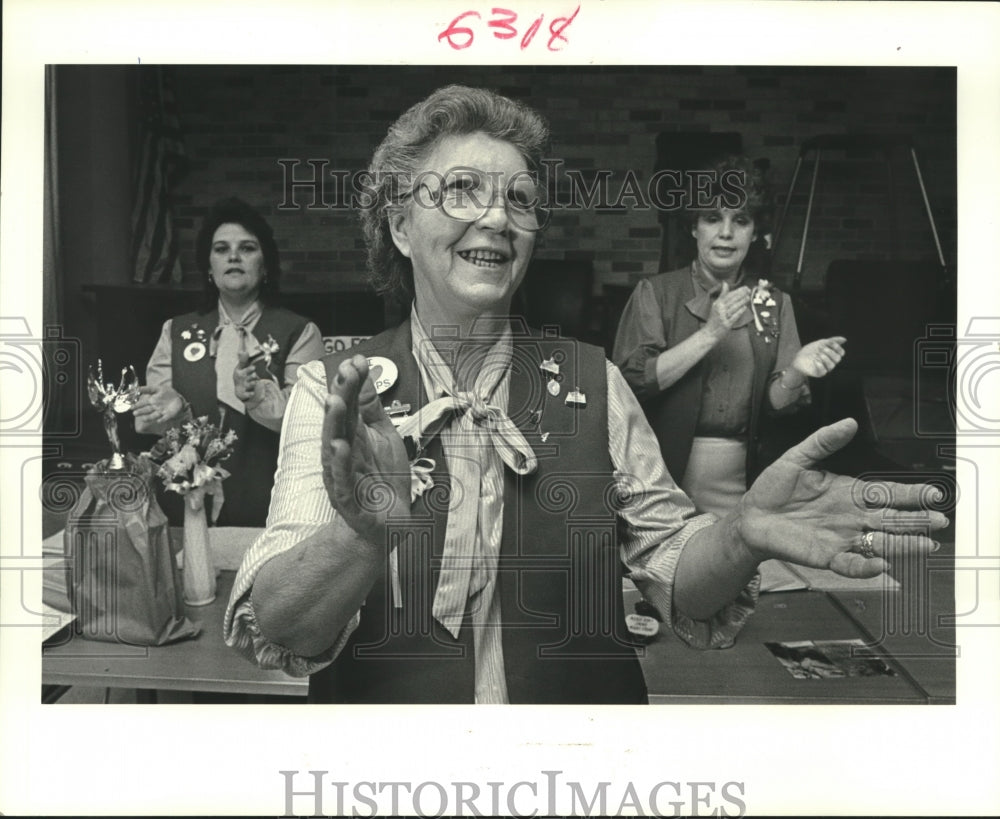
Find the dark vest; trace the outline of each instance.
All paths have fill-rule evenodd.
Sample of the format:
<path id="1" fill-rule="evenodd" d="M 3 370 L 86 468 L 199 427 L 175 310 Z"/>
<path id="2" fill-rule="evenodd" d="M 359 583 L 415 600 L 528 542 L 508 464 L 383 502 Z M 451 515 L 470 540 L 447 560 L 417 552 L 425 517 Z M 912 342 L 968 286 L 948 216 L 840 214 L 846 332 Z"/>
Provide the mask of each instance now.
<path id="1" fill-rule="evenodd" d="M 266 520 L 277 462 L 279 435 L 233 409 L 225 411 L 225 427 L 236 431 L 238 438 L 232 456 L 221 465 L 231 473 L 223 484 L 225 499 L 218 520 L 218 525 L 239 526 L 263 526 Z M 205 415 L 218 424 L 221 405 L 217 399 L 215 361 L 207 353 L 210 338 L 218 323 L 218 309 L 205 314 L 189 313 L 174 319 L 171 325 L 171 358 L 173 387 L 190 402 L 195 418 Z M 270 371 L 276 375 L 280 385 L 284 387 L 284 369 L 286 357 L 305 327 L 307 320 L 285 309 L 265 307 L 252 333 L 262 344 L 270 335 L 280 347 L 272 356 Z M 206 354 L 194 363 L 185 359 L 184 350 L 195 339 L 183 339 L 180 334 L 187 330 L 195 334 L 197 329 L 204 330 Z M 167 501 L 168 513 L 173 523 L 174 505 Z"/>
<path id="2" fill-rule="evenodd" d="M 515 332 L 508 413 L 538 457 L 539 469 L 532 475 L 520 476 L 504 466 L 505 485 L 503 530 L 497 584 L 501 610 L 503 655 L 510 703 L 646 703 L 645 681 L 624 622 L 615 506 L 617 499 L 607 443 L 606 371 L 603 350 L 566 339 L 544 339 L 526 332 Z M 431 610 L 440 570 L 451 485 L 439 438 L 434 438 L 424 454 L 437 462 L 433 486 L 413 504 L 410 517 L 389 529 L 390 542 L 397 544 L 403 607 L 393 607 L 388 575 L 375 584 L 362 607 L 360 624 L 334 663 L 311 677 L 309 698 L 318 702 L 385 703 L 471 703 L 474 699 L 473 636 L 469 609 L 457 641 L 432 618 Z M 387 357 L 399 367 L 399 381 L 380 397 L 384 405 L 395 399 L 415 409 L 427 402 L 412 353 L 409 321 L 350 351 Z M 560 365 L 563 378 L 559 397 L 547 396 L 539 363 L 553 356 Z M 586 394 L 587 408 L 575 409 L 564 404 L 567 393 L 578 386 Z M 329 381 L 345 353 L 324 358 Z M 540 422 L 532 412 L 544 406 Z"/>
<path id="3" fill-rule="evenodd" d="M 662 456 L 672 477 L 679 483 L 684 476 L 700 411 L 705 373 L 704 362 L 698 362 L 673 385 L 658 395 L 643 402 L 643 408 L 660 444 Z M 754 364 L 748 433 L 746 471 L 748 483 L 752 482 L 762 469 L 762 427 L 768 379 L 776 363 L 778 341 L 772 338 L 769 344 L 759 335 L 751 321 L 743 330 L 750 338 Z M 691 279 L 690 267 L 654 276 L 652 282 L 663 310 L 667 349 L 673 347 L 699 330 L 704 324 L 686 308 L 686 303 L 695 296 L 695 287 Z M 777 289 L 772 288 L 776 306 L 770 308 L 775 325 L 780 326 L 780 314 L 783 297 Z"/>

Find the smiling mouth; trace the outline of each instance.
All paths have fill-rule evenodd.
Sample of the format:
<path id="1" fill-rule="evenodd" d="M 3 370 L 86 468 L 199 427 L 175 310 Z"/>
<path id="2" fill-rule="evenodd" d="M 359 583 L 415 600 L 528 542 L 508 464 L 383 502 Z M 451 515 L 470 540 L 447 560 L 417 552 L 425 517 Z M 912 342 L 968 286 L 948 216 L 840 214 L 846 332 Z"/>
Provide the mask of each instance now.
<path id="1" fill-rule="evenodd" d="M 509 257 L 502 253 L 496 251 L 478 250 L 459 251 L 458 254 L 462 259 L 476 266 L 485 267 L 494 267 L 503 264 L 508 261 Z"/>

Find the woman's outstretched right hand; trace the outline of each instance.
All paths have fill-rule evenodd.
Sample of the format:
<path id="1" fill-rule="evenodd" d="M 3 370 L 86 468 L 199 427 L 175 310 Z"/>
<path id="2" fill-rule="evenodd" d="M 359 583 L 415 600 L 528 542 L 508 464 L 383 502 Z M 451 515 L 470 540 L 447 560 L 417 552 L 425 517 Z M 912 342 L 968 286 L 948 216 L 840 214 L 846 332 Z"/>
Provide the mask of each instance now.
<path id="1" fill-rule="evenodd" d="M 410 474 L 409 463 L 402 439 L 384 411 L 368 372 L 367 358 L 355 355 L 341 363 L 326 400 L 321 453 L 323 478 L 329 499 L 335 510 L 356 533 L 370 542 L 383 545 L 386 541 L 386 526 L 389 516 L 405 514 L 410 504 Z"/>

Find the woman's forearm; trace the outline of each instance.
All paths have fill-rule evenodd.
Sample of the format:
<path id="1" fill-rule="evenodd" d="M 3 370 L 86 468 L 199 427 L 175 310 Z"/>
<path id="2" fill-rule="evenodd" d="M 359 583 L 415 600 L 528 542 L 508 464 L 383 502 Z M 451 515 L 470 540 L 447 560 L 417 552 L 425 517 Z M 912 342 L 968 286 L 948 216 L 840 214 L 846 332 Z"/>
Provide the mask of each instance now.
<path id="1" fill-rule="evenodd" d="M 339 518 L 288 550 L 268 560 L 261 568 L 254 580 L 251 597 L 255 618 L 262 633 L 267 639 L 304 657 L 316 656 L 329 647 L 361 606 L 373 585 L 385 573 L 386 561 L 385 549 L 362 539 Z"/>
<path id="2" fill-rule="evenodd" d="M 696 364 L 700 361 L 718 344 L 720 337 L 714 334 L 704 326 L 696 332 L 676 345 L 662 352 L 658 357 L 655 364 L 657 382 L 661 390 L 665 390 L 677 382 Z"/>
<path id="3" fill-rule="evenodd" d="M 255 404 L 251 403 L 245 404 L 249 416 L 260 425 L 275 432 L 280 432 L 283 418 L 287 405 L 288 397 L 291 391 L 291 385 L 281 389 L 272 381 L 263 382 L 263 398 Z"/>
<path id="4" fill-rule="evenodd" d="M 678 561 L 674 579 L 673 604 L 678 611 L 694 620 L 704 620 L 709 618 L 737 597 L 757 571 L 758 562 L 744 544 L 737 531 L 737 517 L 734 511 L 712 525 L 697 531 L 685 545 Z"/>
<path id="5" fill-rule="evenodd" d="M 798 401 L 802 393 L 802 388 L 807 382 L 807 378 L 790 366 L 771 381 L 768 391 L 768 399 L 773 409 L 780 410 Z"/>

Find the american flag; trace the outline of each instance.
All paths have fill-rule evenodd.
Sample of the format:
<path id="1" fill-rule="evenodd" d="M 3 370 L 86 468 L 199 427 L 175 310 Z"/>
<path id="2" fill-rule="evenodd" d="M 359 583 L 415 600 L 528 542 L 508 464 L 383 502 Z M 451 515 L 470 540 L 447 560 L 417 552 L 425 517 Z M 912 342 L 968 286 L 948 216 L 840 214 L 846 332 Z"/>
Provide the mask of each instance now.
<path id="1" fill-rule="evenodd" d="M 141 110 L 140 147 L 134 177 L 131 256 L 134 282 L 181 281 L 182 275 L 170 203 L 171 190 L 185 166 L 185 153 L 176 111 L 175 98 L 168 69 L 158 66 L 139 67 L 139 99 Z"/>

